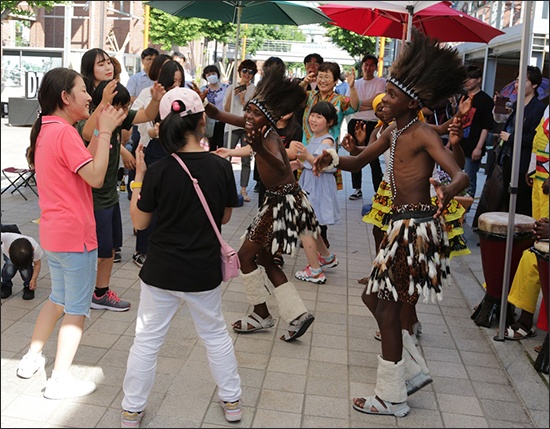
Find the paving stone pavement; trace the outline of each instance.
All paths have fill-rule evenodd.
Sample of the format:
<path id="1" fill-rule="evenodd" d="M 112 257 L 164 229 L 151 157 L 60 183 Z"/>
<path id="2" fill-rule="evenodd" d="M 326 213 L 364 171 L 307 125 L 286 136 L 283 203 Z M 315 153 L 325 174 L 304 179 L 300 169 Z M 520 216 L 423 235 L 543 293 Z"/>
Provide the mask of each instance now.
<path id="1" fill-rule="evenodd" d="M 537 337 L 519 341 L 494 341 L 497 323 L 489 329 L 476 326 L 470 318 L 473 308 L 483 297 L 483 273 L 477 236 L 468 225 L 475 212 L 476 202 L 466 218 L 465 233 L 472 254 L 452 259 L 452 286 L 444 291 L 443 301 L 436 304 L 419 302 L 417 309 L 423 329 L 419 344 L 435 381 L 409 398 L 410 413 L 406 418 L 366 415 L 353 410 L 350 398 L 373 394 L 380 343 L 373 338 L 377 323 L 359 298 L 363 288 L 356 280 L 368 274 L 374 255 L 374 242 L 371 230 L 361 219 L 361 208 L 374 194 L 368 166 L 363 173 L 363 200 L 350 201 L 351 187 L 350 173 L 344 172 L 344 190 L 337 193 L 343 222 L 328 229 L 331 248 L 338 256 L 341 264 L 327 272 L 327 284 L 316 285 L 295 280 L 293 274 L 307 263 L 302 249 L 296 257 L 285 256 L 284 271 L 294 282 L 307 307 L 317 318 L 305 336 L 290 344 L 279 340 L 287 325 L 281 322 L 269 330 L 248 335 L 230 334 L 234 340 L 243 387 L 243 420 L 236 424 L 227 424 L 217 400 L 216 386 L 211 378 L 203 346 L 198 340 L 185 304 L 174 318 L 169 334 L 159 356 L 156 380 L 141 427 L 294 427 L 298 428 L 333 427 L 430 427 L 445 428 L 468 427 L 548 427 L 549 416 L 548 377 L 535 371 L 532 365 L 536 355 L 532 347 L 542 343 L 545 333 L 539 330 Z M 43 398 L 42 391 L 53 367 L 58 329 L 53 334 L 43 350 L 49 360 L 45 369 L 28 380 L 20 379 L 14 374 L 19 361 L 27 351 L 38 312 L 49 294 L 49 268 L 44 262 L 34 300 L 24 302 L 21 297 L 22 280 L 14 278 L 14 294 L 1 304 L 1 427 L 109 428 L 119 426 L 122 385 L 129 348 L 132 344 L 139 298 L 139 269 L 131 260 L 135 244 L 128 208 L 127 193 L 120 193 L 124 232 L 122 262 L 114 265 L 111 288 L 133 305 L 128 312 L 119 313 L 92 309 L 72 370 L 77 377 L 95 380 L 98 386 L 96 392 L 81 399 L 56 401 Z M 1 199 L 2 223 L 17 223 L 23 233 L 38 238 L 39 199 L 27 189 L 28 202 L 16 194 L 4 193 Z M 26 166 L 24 154 L 30 131 L 29 127 L 11 127 L 2 118 L 1 131 L 1 167 Z M 237 249 L 240 237 L 256 212 L 257 196 L 252 190 L 255 182 L 251 181 L 249 191 L 252 201 L 233 211 L 232 219 L 223 229 L 223 237 Z M 250 311 L 238 277 L 223 285 L 223 310 L 228 325 Z M 482 169 L 478 181 L 478 196 L 485 177 Z M 274 316 L 278 316 L 276 303 L 269 301 Z M 2 176 L 2 190 L 9 184 Z M 235 164 L 236 178 L 240 168 Z"/>

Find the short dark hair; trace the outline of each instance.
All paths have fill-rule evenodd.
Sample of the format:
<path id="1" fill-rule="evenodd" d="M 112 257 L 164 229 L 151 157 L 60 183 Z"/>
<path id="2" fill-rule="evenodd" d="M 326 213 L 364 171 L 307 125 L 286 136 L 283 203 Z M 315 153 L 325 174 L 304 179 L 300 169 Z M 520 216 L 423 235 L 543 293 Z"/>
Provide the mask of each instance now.
<path id="1" fill-rule="evenodd" d="M 19 238 L 13 241 L 9 249 L 9 257 L 13 265 L 18 269 L 23 269 L 29 267 L 32 263 L 34 255 L 34 249 L 30 241 L 26 238 Z"/>
<path id="2" fill-rule="evenodd" d="M 159 55 L 159 51 L 156 49 L 151 47 L 147 47 L 149 48 L 144 49 L 141 54 L 141 59 L 144 59 L 145 57 L 154 55 L 157 56 Z"/>
<path id="3" fill-rule="evenodd" d="M 378 63 L 378 59 L 375 55 L 371 54 L 367 54 L 362 58 L 361 65 L 367 61 L 368 60 L 373 60 L 375 65 L 379 64 Z"/>
<path id="4" fill-rule="evenodd" d="M 338 125 L 338 119 L 337 112 L 335 107 L 332 103 L 325 101 L 320 101 L 313 106 L 310 113 L 316 113 L 322 115 L 327 121 L 332 121 L 332 124 L 328 127 L 331 128 L 335 126 Z"/>
<path id="5" fill-rule="evenodd" d="M 472 78 L 477 79 L 482 77 L 482 71 L 480 68 L 480 67 L 473 65 L 466 67 L 466 71 L 468 78 Z"/>
<path id="6" fill-rule="evenodd" d="M 540 68 L 536 66 L 527 66 L 527 77 L 533 86 L 534 85 L 538 85 L 535 89 L 535 93 L 537 96 L 539 95 L 538 90 L 539 87 L 542 82 L 542 74 Z"/>
<path id="7" fill-rule="evenodd" d="M 119 82 L 117 82 L 116 93 L 111 103 L 114 106 L 124 106 L 130 102 L 130 95 L 126 87 Z M 106 85 L 112 81 L 109 80 L 105 80 L 100 82 L 94 91 L 92 96 L 92 100 L 93 108 L 96 108 L 101 103 L 103 95 L 104 90 Z"/>
<path id="8" fill-rule="evenodd" d="M 304 64 L 311 61 L 312 58 L 315 58 L 318 63 L 320 64 L 324 62 L 324 60 L 322 56 L 316 53 L 311 53 L 313 54 L 308 54 L 304 59 Z"/>
<path id="9" fill-rule="evenodd" d="M 203 70 L 201 77 L 206 80 L 206 74 L 208 74 L 214 72 L 217 74 L 218 78 L 221 76 L 219 68 L 215 65 L 207 65 Z"/>
<path id="10" fill-rule="evenodd" d="M 248 59 L 244 59 L 239 65 L 238 68 L 238 72 L 239 72 L 244 68 L 250 69 L 254 70 L 255 74 L 257 71 L 257 67 L 256 63 L 252 60 Z"/>
<path id="11" fill-rule="evenodd" d="M 186 60 L 186 56 L 180 52 L 176 51 L 174 51 L 171 55 L 171 59 L 175 59 L 177 57 L 183 59 L 184 63 Z"/>
<path id="12" fill-rule="evenodd" d="M 335 82 L 338 82 L 340 78 L 341 72 L 339 64 L 335 62 L 322 62 L 318 68 L 318 72 L 330 72 L 334 75 L 333 76 Z"/>

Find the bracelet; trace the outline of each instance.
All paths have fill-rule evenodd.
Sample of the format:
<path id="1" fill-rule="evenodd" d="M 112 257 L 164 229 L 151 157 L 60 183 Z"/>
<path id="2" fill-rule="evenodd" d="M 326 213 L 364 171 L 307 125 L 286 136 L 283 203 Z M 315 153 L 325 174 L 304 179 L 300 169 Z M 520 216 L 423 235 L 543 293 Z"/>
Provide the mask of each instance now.
<path id="1" fill-rule="evenodd" d="M 138 182 L 132 181 L 130 183 L 130 189 L 132 189 L 132 190 L 137 188 L 141 189 L 142 187 L 142 182 Z"/>
<path id="2" fill-rule="evenodd" d="M 335 149 L 326 149 L 325 152 L 331 155 L 332 159 L 332 161 L 329 165 L 322 169 L 322 171 L 326 171 L 328 169 L 337 167 L 337 166 L 339 163 L 339 156 L 336 151 Z"/>
<path id="3" fill-rule="evenodd" d="M 94 129 L 93 134 L 93 136 L 98 137 L 99 137 L 100 134 L 105 133 L 105 134 L 109 134 L 109 136 L 112 136 L 112 133 L 107 131 L 100 131 L 96 129 Z"/>

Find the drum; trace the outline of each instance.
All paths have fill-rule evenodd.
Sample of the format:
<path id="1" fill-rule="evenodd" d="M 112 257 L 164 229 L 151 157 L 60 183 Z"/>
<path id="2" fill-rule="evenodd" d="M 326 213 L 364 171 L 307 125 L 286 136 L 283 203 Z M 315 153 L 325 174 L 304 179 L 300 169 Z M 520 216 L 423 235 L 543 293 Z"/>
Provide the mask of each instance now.
<path id="1" fill-rule="evenodd" d="M 482 264 L 486 286 L 486 293 L 482 301 L 477 307 L 471 317 L 478 326 L 490 328 L 493 318 L 498 317 L 500 312 L 506 250 L 506 245 L 509 217 L 507 212 L 488 212 L 482 214 L 478 220 L 478 231 L 480 238 L 480 245 Z M 529 249 L 534 243 L 532 232 L 535 221 L 532 217 L 516 214 L 513 232 L 512 256 L 508 286 L 512 283 L 520 259 L 524 250 Z M 506 314 L 506 326 L 514 322 L 512 305 L 508 303 Z"/>
<path id="2" fill-rule="evenodd" d="M 489 212 L 481 215 L 478 220 L 478 231 L 480 238 L 480 246 L 483 272 L 485 278 L 487 295 L 500 300 L 502 293 L 502 289 L 504 277 L 504 270 L 506 251 L 506 245 L 509 216 L 508 212 Z M 535 219 L 529 216 L 516 214 L 514 220 L 512 254 L 510 269 L 510 275 L 508 281 L 508 287 L 512 282 L 523 251 L 532 247 L 534 243 L 533 230 Z"/>

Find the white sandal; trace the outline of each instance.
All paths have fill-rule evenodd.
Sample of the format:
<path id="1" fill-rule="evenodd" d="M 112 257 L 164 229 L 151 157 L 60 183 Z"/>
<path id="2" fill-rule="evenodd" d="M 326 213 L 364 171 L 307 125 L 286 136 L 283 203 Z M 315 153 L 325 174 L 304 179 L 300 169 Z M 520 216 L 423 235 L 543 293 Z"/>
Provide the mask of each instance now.
<path id="1" fill-rule="evenodd" d="M 358 411 L 367 414 L 390 415 L 398 417 L 405 417 L 409 413 L 410 409 L 406 402 L 396 403 L 387 402 L 387 403 L 376 396 L 369 397 L 362 397 L 361 399 L 365 400 L 363 407 L 361 407 L 355 404 L 355 398 L 353 401 L 353 408 Z M 373 406 L 376 411 L 372 410 Z"/>
<path id="2" fill-rule="evenodd" d="M 293 320 L 289 325 L 285 334 L 280 338 L 288 343 L 289 342 L 295 340 L 303 335 L 307 330 L 315 318 L 311 313 L 304 313 L 299 317 Z"/>
<path id="3" fill-rule="evenodd" d="M 236 328 L 234 325 L 232 326 L 234 331 L 240 333 L 250 333 L 269 328 L 273 327 L 275 323 L 275 319 L 270 315 L 264 319 L 260 317 L 257 313 L 253 312 L 251 314 L 244 317 L 240 320 L 240 328 Z M 249 325 L 253 327 L 249 329 Z"/>

